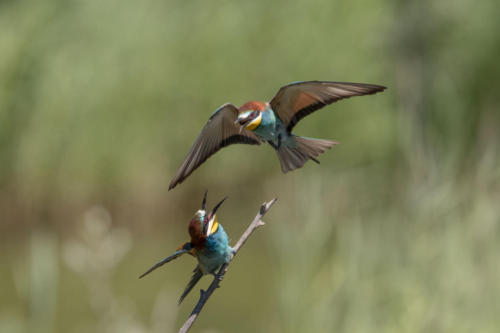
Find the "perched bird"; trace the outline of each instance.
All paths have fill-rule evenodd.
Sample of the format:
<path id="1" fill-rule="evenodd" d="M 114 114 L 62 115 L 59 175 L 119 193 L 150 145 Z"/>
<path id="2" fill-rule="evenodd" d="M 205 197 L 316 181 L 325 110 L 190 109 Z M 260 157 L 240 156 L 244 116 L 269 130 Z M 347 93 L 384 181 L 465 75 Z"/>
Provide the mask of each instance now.
<path id="1" fill-rule="evenodd" d="M 274 148 L 278 155 L 283 173 L 302 167 L 308 159 L 318 162 L 316 158 L 337 143 L 333 141 L 308 138 L 295 135 L 291 133 L 292 129 L 302 118 L 323 107 L 344 98 L 376 93 L 385 90 L 383 86 L 370 84 L 320 81 L 305 81 L 290 84 L 282 87 L 269 103 L 256 101 L 247 102 L 238 108 L 232 104 L 227 103 L 218 108 L 211 116 L 182 163 L 169 186 L 169 190 L 179 184 L 207 159 L 223 147 L 237 143 L 259 145 L 263 142 L 267 142 Z"/>
<path id="2" fill-rule="evenodd" d="M 152 267 L 139 277 L 140 279 L 159 267 L 184 254 L 187 253 L 197 258 L 198 264 L 194 270 L 194 274 L 179 299 L 178 303 L 179 305 L 204 274 L 215 274 L 217 269 L 225 263 L 228 263 L 234 250 L 228 245 L 228 237 L 222 226 L 218 223 L 216 212 L 221 205 L 227 198 L 227 197 L 222 200 L 214 207 L 210 213 L 206 214 L 206 201 L 207 191 L 205 194 L 202 203 L 202 208 L 195 213 L 189 224 L 188 230 L 192 241 L 182 244 L 175 253 L 163 259 Z"/>

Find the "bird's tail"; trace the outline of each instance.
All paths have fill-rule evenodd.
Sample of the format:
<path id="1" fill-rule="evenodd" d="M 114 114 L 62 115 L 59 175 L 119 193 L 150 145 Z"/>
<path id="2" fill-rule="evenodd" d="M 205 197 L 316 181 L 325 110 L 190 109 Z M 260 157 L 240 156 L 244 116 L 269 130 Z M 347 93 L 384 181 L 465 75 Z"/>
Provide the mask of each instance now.
<path id="1" fill-rule="evenodd" d="M 203 274 L 199 266 L 196 266 L 196 267 L 193 272 L 194 272 L 193 276 L 192 276 L 190 281 L 186 287 L 184 291 L 180 297 L 178 301 L 179 306 L 181 304 L 183 300 L 187 295 L 193 288 L 201 278 L 203 275 Z"/>
<path id="2" fill-rule="evenodd" d="M 301 167 L 310 159 L 319 164 L 319 161 L 315 158 L 338 143 L 330 140 L 306 138 L 307 137 L 293 136 L 297 144 L 296 147 L 287 147 L 286 144 L 282 144 L 276 151 L 280 160 L 282 171 L 285 173 Z"/>

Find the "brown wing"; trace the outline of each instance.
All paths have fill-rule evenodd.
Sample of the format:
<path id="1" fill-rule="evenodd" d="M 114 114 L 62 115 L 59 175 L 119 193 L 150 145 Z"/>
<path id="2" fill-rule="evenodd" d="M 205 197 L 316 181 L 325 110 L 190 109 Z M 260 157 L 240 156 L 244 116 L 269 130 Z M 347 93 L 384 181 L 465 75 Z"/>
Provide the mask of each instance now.
<path id="1" fill-rule="evenodd" d="M 244 129 L 240 131 L 240 126 L 235 124 L 238 114 L 238 109 L 230 103 L 226 103 L 216 110 L 212 115 L 198 137 L 185 158 L 171 182 L 169 186 L 169 190 L 173 188 L 180 183 L 186 178 L 207 159 L 223 147 L 236 143 L 251 144 L 259 145 L 261 142 L 258 137 L 251 131 Z"/>
<path id="2" fill-rule="evenodd" d="M 270 102 L 272 108 L 287 128 L 288 132 L 303 118 L 313 112 L 325 106 L 341 99 L 350 97 L 376 93 L 384 90 L 386 87 L 370 84 L 339 82 L 317 81 L 306 81 L 302 82 L 298 82 L 287 85 L 281 88 L 276 95 Z"/>

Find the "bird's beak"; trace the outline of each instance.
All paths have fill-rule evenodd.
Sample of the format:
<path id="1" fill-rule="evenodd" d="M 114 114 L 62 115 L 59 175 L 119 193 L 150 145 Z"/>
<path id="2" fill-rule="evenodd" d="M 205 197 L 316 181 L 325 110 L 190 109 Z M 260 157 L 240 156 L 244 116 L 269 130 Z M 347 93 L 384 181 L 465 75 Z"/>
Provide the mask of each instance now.
<path id="1" fill-rule="evenodd" d="M 240 135 L 242 131 L 244 127 L 245 126 L 241 124 L 241 119 L 239 118 L 235 120 L 234 125 L 240 125 L 239 132 Z"/>
<path id="2" fill-rule="evenodd" d="M 202 210 L 205 211 L 206 209 L 206 202 L 208 190 L 206 190 L 203 198 L 202 205 Z M 180 250 L 179 248 L 178 250 Z"/>
<path id="3" fill-rule="evenodd" d="M 240 124 L 241 126 L 245 126 L 250 120 L 251 122 L 251 116 L 249 115 L 245 116 L 239 116 L 235 122 L 235 124 Z"/>
<path id="4" fill-rule="evenodd" d="M 210 215 L 210 216 L 214 216 L 216 213 L 216 212 L 218 209 L 222 204 L 228 197 L 229 196 L 227 196 L 223 198 L 213 209 Z"/>
<path id="5" fill-rule="evenodd" d="M 240 127 L 239 131 L 240 135 L 243 129 L 248 123 L 251 120 L 249 116 L 245 117 L 238 117 L 236 121 L 234 123 L 235 125 L 239 124 L 240 126 Z"/>

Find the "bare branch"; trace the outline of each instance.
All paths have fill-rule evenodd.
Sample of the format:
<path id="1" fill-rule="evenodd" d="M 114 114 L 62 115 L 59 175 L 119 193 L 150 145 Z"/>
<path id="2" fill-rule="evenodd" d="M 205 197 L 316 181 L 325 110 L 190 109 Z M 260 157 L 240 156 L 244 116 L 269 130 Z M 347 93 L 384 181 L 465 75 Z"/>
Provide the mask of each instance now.
<path id="1" fill-rule="evenodd" d="M 180 328 L 179 333 L 184 333 L 188 332 L 201 311 L 206 302 L 213 292 L 218 288 L 226 273 L 232 260 L 240 249 L 245 243 L 255 229 L 265 224 L 262 220 L 262 218 L 276 201 L 277 197 L 270 201 L 261 205 L 259 212 L 233 248 L 234 252 L 230 259 L 229 263 L 222 265 L 218 273 L 214 277 L 214 279 L 206 291 L 200 289 L 200 297 L 198 302 L 190 315 L 182 327 Z"/>

